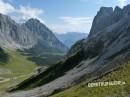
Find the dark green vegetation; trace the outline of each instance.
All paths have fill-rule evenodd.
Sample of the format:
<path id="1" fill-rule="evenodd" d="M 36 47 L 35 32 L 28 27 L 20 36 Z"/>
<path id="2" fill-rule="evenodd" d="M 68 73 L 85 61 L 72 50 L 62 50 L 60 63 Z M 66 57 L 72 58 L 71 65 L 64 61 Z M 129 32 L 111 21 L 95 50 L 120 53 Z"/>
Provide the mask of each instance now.
<path id="1" fill-rule="evenodd" d="M 13 91 L 23 89 L 28 89 L 43 85 L 50 82 L 51 81 L 59 77 L 64 75 L 66 71 L 67 72 L 69 70 L 70 70 L 76 66 L 76 64 L 77 66 L 82 59 L 83 61 L 84 56 L 83 55 L 83 51 L 78 51 L 78 52 L 68 58 L 63 61 L 59 61 L 59 62 L 53 65 L 44 72 L 41 73 L 37 75 L 35 75 L 26 80 L 19 84 L 19 86 L 15 88 L 15 87 L 12 88 L 8 91 Z"/>
<path id="2" fill-rule="evenodd" d="M 40 54 L 36 53 L 32 52 L 34 53 L 26 51 L 22 51 L 18 50 L 22 55 L 27 56 L 27 59 L 31 61 L 35 62 L 36 65 L 41 65 L 41 66 L 45 65 L 43 66 L 48 66 L 52 64 L 57 63 L 57 61 L 58 61 L 64 58 L 65 53 L 61 52 L 50 52 L 46 51 L 48 52 L 42 52 L 42 50 Z"/>
<path id="3" fill-rule="evenodd" d="M 47 66 L 55 63 L 61 59 L 63 58 L 64 52 L 63 54 L 61 53 L 62 54 L 58 53 L 56 55 L 53 53 L 48 54 L 50 53 L 47 54 L 45 54 L 38 56 L 34 56 L 28 57 L 28 60 L 35 62 L 37 65 L 46 65 Z"/>
<path id="4" fill-rule="evenodd" d="M 7 53 L 5 53 L 5 52 L 1 47 L 0 50 L 0 62 L 5 63 L 8 61 L 9 57 Z"/>
<path id="5" fill-rule="evenodd" d="M 124 85 L 111 86 L 97 87 L 88 87 L 87 81 L 79 85 L 73 87 L 60 93 L 50 97 L 110 97 L 108 96 L 113 97 L 127 97 L 129 95 L 130 91 L 130 76 L 129 78 L 130 72 L 130 63 L 126 63 L 128 64 L 125 64 L 120 67 L 116 70 L 109 73 L 100 78 L 90 82 L 100 82 L 113 81 L 117 80 L 115 81 L 122 81 L 124 82 L 125 80 L 126 84 Z"/>

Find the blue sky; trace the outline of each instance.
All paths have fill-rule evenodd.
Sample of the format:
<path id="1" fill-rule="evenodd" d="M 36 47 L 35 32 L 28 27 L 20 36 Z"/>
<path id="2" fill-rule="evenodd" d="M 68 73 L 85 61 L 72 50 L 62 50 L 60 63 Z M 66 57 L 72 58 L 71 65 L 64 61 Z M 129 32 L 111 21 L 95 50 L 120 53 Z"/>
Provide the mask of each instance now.
<path id="1" fill-rule="evenodd" d="M 38 19 L 46 25 L 54 32 L 61 33 L 59 34 L 70 32 L 82 32 L 89 33 L 92 23 L 92 21 L 97 12 L 100 8 L 102 6 L 110 7 L 110 6 L 114 8 L 114 7 L 118 5 L 118 6 L 122 7 L 128 4 L 130 4 L 130 0 L 0 0 L 0 13 L 6 14 L 10 16 L 15 20 L 18 22 L 23 22 L 29 19 L 30 18 L 36 18 Z"/>

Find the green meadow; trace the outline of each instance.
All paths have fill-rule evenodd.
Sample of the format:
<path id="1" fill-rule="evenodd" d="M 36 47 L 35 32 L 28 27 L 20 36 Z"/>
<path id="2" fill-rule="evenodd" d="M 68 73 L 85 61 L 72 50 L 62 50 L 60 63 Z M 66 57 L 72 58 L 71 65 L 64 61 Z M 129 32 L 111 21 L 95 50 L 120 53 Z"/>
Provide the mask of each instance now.
<path id="1" fill-rule="evenodd" d="M 27 57 L 22 55 L 17 52 L 13 50 L 11 50 L 5 49 L 5 51 L 7 54 L 9 58 L 7 62 L 3 63 L 2 61 L 0 64 L 0 94 L 1 96 L 3 92 L 4 93 L 8 88 L 17 84 L 25 79 L 30 76 L 31 76 L 32 72 L 34 72 L 34 71 L 36 67 L 35 63 L 31 62 L 32 61 L 27 60 Z"/>

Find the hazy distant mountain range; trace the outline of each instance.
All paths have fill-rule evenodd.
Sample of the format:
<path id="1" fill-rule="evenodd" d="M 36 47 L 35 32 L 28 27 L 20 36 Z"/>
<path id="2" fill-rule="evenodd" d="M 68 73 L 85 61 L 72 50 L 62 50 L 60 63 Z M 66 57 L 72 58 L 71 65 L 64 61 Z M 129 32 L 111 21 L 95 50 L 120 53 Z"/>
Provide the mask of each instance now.
<path id="1" fill-rule="evenodd" d="M 59 34 L 55 34 L 59 40 L 63 43 L 68 47 L 70 48 L 73 44 L 82 39 L 83 39 L 87 38 L 88 34 L 87 33 L 75 32 L 67 32 L 69 33 Z"/>

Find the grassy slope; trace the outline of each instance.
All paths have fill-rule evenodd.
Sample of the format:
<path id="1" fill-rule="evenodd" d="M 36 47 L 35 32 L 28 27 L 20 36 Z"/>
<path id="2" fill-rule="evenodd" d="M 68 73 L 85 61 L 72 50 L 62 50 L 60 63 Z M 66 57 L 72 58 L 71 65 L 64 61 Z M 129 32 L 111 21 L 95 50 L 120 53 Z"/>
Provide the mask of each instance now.
<path id="1" fill-rule="evenodd" d="M 29 76 L 31 76 L 28 74 L 31 74 L 33 70 L 34 70 L 36 66 L 33 62 L 29 61 L 28 61 L 26 57 L 19 54 L 15 51 L 5 50 L 5 51 L 9 56 L 9 61 L 6 63 L 0 63 L 0 68 L 4 68 L 10 70 L 8 71 L 12 71 L 8 73 L 7 72 L 3 73 L 0 72 L 0 77 L 5 78 L 10 79 L 10 80 L 6 82 L 2 82 L 2 84 L 0 81 L 0 93 L 5 91 L 7 88 L 20 82 Z M 17 77 L 16 79 L 14 78 Z"/>
<path id="2" fill-rule="evenodd" d="M 111 86 L 103 87 L 88 87 L 87 83 L 85 83 L 85 82 L 79 85 L 73 87 L 69 89 L 55 95 L 51 96 L 52 97 L 124 97 L 129 94 L 130 94 L 130 63 L 126 64 L 121 67 L 117 70 L 110 73 L 99 79 L 94 81 L 95 82 L 110 81 L 116 80 L 117 81 L 124 81 L 127 83 L 124 85 Z"/>
<path id="3" fill-rule="evenodd" d="M 54 64 L 55 63 L 61 59 L 62 59 L 65 54 L 65 53 L 51 52 L 44 52 L 40 54 L 40 56 L 33 55 L 27 58 L 30 60 L 34 62 L 38 65 L 43 65 L 43 64 L 47 66 L 50 65 Z"/>
<path id="4" fill-rule="evenodd" d="M 54 65 L 50 66 L 51 67 L 45 70 L 45 71 L 41 73 L 36 76 L 34 76 L 24 81 L 17 86 L 11 89 L 10 91 L 13 91 L 25 89 L 30 89 L 46 84 L 65 74 L 66 72 L 73 68 L 77 65 L 78 65 L 78 64 L 82 59 L 84 57 L 82 53 L 83 53 L 82 51 L 78 51 L 78 52 L 71 56 L 67 59 L 63 60 L 53 64 Z"/>

